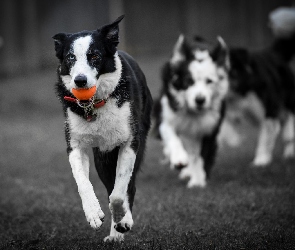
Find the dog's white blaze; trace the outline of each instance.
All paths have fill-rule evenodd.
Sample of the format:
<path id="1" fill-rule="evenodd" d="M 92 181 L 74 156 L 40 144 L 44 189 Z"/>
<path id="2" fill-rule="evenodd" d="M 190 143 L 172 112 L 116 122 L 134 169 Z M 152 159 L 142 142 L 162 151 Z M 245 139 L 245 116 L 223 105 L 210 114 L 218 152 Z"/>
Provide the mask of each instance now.
<path id="1" fill-rule="evenodd" d="M 210 57 L 208 57 L 200 62 L 196 60 L 192 61 L 189 66 L 189 70 L 194 81 L 193 85 L 187 89 L 186 94 L 186 98 L 189 109 L 196 109 L 196 97 L 200 96 L 205 98 L 204 108 L 207 108 L 211 106 L 211 101 L 213 97 L 216 86 L 212 86 L 218 81 L 217 69 L 215 64 Z M 206 83 L 207 78 L 211 79 L 214 83 L 208 84 Z"/>
<path id="2" fill-rule="evenodd" d="M 207 50 L 199 50 L 197 49 L 194 53 L 195 58 L 199 61 L 200 61 L 210 58 L 209 51 Z"/>
<path id="3" fill-rule="evenodd" d="M 97 89 L 97 91 L 96 96 L 101 99 L 107 98 L 115 89 L 121 77 L 122 71 L 122 63 L 119 57 L 118 52 L 116 52 L 114 56 L 115 65 L 116 69 L 114 72 L 107 73 L 100 75 L 100 76 L 96 83 Z"/>
<path id="4" fill-rule="evenodd" d="M 87 58 L 87 52 L 92 41 L 92 37 L 89 35 L 90 36 L 81 37 L 75 40 L 72 46 L 74 56 L 75 54 L 76 60 L 73 66 L 70 71 L 71 81 L 69 85 L 70 88 L 74 88 L 76 86 L 74 80 L 77 75 L 82 74 L 86 76 L 87 78 L 87 87 L 89 88 L 95 85 L 96 81 L 97 70 L 89 65 Z"/>
<path id="5" fill-rule="evenodd" d="M 96 121 L 88 122 L 83 118 L 74 113 L 68 108 L 68 120 L 71 136 L 71 145 L 73 148 L 78 147 L 98 147 L 102 151 L 108 151 L 113 149 L 121 144 L 126 142 L 130 139 L 131 135 L 130 126 L 129 122 L 131 113 L 130 112 L 130 102 L 123 103 L 122 107 L 118 108 L 116 103 L 116 99 L 110 98 L 106 104 L 102 107 L 96 110 L 97 117 Z"/>

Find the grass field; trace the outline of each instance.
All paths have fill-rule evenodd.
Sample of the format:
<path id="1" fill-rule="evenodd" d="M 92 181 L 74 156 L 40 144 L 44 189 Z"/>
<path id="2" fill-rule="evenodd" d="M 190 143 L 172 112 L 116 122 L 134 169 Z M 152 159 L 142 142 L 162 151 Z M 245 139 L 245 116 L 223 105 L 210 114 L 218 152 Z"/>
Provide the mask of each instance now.
<path id="1" fill-rule="evenodd" d="M 66 155 L 66 145 L 64 139 L 62 110 L 53 93 L 55 78 L 54 70 L 47 72 L 5 80 L 1 82 L 0 106 L 0 249 L 7 249 L 295 249 L 295 161 L 284 162 L 281 158 L 281 147 L 276 148 L 274 163 L 267 168 L 259 169 L 251 168 L 249 164 L 253 156 L 257 133 L 257 129 L 245 126 L 241 128 L 246 134 L 246 139 L 241 147 L 233 149 L 225 146 L 220 149 L 218 158 L 208 185 L 205 189 L 187 189 L 185 182 L 178 180 L 178 172 L 170 171 L 168 165 L 161 165 L 162 151 L 159 141 L 149 137 L 145 161 L 137 180 L 137 193 L 134 206 L 133 216 L 135 224 L 131 232 L 127 233 L 125 243 L 103 243 L 103 238 L 109 234 L 110 220 L 106 191 L 97 176 L 92 165 L 91 170 L 91 180 L 107 218 L 99 231 L 93 230 L 86 221 L 77 190 Z M 160 60 L 142 63 L 154 96 L 158 89 L 158 66 L 161 62 Z"/>

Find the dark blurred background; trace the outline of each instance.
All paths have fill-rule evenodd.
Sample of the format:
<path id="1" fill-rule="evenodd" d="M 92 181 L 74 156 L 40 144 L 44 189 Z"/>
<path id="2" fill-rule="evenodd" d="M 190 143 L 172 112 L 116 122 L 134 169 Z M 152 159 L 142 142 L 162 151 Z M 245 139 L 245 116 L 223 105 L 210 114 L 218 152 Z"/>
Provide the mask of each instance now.
<path id="1" fill-rule="evenodd" d="M 191 35 L 198 34 L 214 40 L 217 35 L 222 36 L 229 45 L 242 46 L 253 49 L 262 48 L 270 44 L 272 37 L 268 24 L 268 16 L 269 12 L 280 6 L 290 6 L 295 1 L 289 0 L 224 0 L 220 1 L 208 0 L 92 0 L 52 0 L 48 1 L 32 0 L 0 0 L 0 7 L 0 76 L 6 76 L 40 70 L 56 65 L 56 60 L 54 56 L 53 42 L 51 37 L 58 32 L 77 32 L 86 29 L 90 30 L 95 29 L 113 20 L 122 14 L 126 15 L 125 19 L 121 24 L 121 41 L 120 48 L 125 50 L 134 56 L 157 55 L 170 55 L 173 46 L 180 33 Z"/>

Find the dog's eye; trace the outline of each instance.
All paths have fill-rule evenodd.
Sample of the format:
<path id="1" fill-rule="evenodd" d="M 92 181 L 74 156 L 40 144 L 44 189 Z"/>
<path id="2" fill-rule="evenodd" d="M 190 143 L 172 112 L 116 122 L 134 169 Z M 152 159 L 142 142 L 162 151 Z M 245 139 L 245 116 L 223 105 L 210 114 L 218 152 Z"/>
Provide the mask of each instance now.
<path id="1" fill-rule="evenodd" d="M 208 78 L 206 80 L 207 85 L 208 84 L 214 83 L 213 82 L 213 80 Z"/>
<path id="2" fill-rule="evenodd" d="M 90 58 L 93 60 L 97 60 L 101 58 L 97 55 L 94 55 Z"/>
<path id="3" fill-rule="evenodd" d="M 71 62 L 76 60 L 76 59 L 75 55 L 70 53 L 70 54 L 67 55 L 67 60 Z"/>
<path id="4" fill-rule="evenodd" d="M 186 83 L 190 86 L 194 84 L 194 80 L 193 79 L 189 77 L 189 78 L 186 79 Z"/>
<path id="5" fill-rule="evenodd" d="M 101 59 L 100 55 L 96 54 L 89 54 L 88 56 L 89 60 L 93 61 L 97 61 Z"/>

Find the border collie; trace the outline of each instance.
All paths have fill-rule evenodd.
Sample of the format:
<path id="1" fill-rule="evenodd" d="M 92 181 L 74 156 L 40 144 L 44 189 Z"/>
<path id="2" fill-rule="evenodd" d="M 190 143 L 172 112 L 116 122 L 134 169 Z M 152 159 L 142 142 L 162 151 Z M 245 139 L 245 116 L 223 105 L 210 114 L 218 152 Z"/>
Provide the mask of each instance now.
<path id="1" fill-rule="evenodd" d="M 90 226 L 96 229 L 101 227 L 105 216 L 101 208 L 89 178 L 89 164 L 88 147 L 93 149 L 95 166 L 99 176 L 106 188 L 109 196 L 109 206 L 112 217 L 110 235 L 105 240 L 122 241 L 124 233 L 130 230 L 133 225 L 132 208 L 135 192 L 135 177 L 143 158 L 147 136 L 150 126 L 150 115 L 152 107 L 152 98 L 143 73 L 133 58 L 124 52 L 117 50 L 117 46 L 119 42 L 119 29 L 118 24 L 125 16 L 121 16 L 112 23 L 93 31 L 84 31 L 72 34 L 61 33 L 54 35 L 56 55 L 60 62 L 58 69 L 58 81 L 56 85 L 57 94 L 63 106 L 65 117 L 65 131 L 69 160 L 82 202 L 83 209 Z M 96 86 L 94 97 L 88 100 L 79 100 L 73 94 L 73 90 L 87 90 Z"/>
<path id="2" fill-rule="evenodd" d="M 231 65 L 230 76 L 230 88 L 235 97 L 232 99 L 243 101 L 250 96 L 253 104 L 253 97 L 255 97 L 255 102 L 258 103 L 258 109 L 261 110 L 260 115 L 260 125 L 260 131 L 254 159 L 252 166 L 261 167 L 271 164 L 273 157 L 273 152 L 277 137 L 282 129 L 282 137 L 284 145 L 284 150 L 283 154 L 284 158 L 294 158 L 295 154 L 295 140 L 294 125 L 295 103 L 295 86 L 294 75 L 289 65 L 290 61 L 295 54 L 295 18 L 295 10 L 293 7 L 293 28 L 281 25 L 284 30 L 280 33 L 280 24 L 271 23 L 274 30 L 275 38 L 271 46 L 263 50 L 257 51 L 249 51 L 243 48 L 234 48 L 230 49 L 230 61 Z M 272 14 L 272 21 L 283 22 L 287 15 L 279 10 Z"/>
<path id="3" fill-rule="evenodd" d="M 181 34 L 175 46 L 172 57 L 164 66 L 162 72 L 162 78 L 163 84 L 160 99 L 155 105 L 154 114 L 156 121 L 156 128 L 163 143 L 163 153 L 169 162 L 172 169 L 181 169 L 179 177 L 183 179 L 189 178 L 188 187 L 204 187 L 215 158 L 217 147 L 217 137 L 225 112 L 225 99 L 228 89 L 228 55 L 226 45 L 222 39 L 218 37 L 218 44 L 211 52 L 203 48 L 194 43 L 190 42 Z"/>

